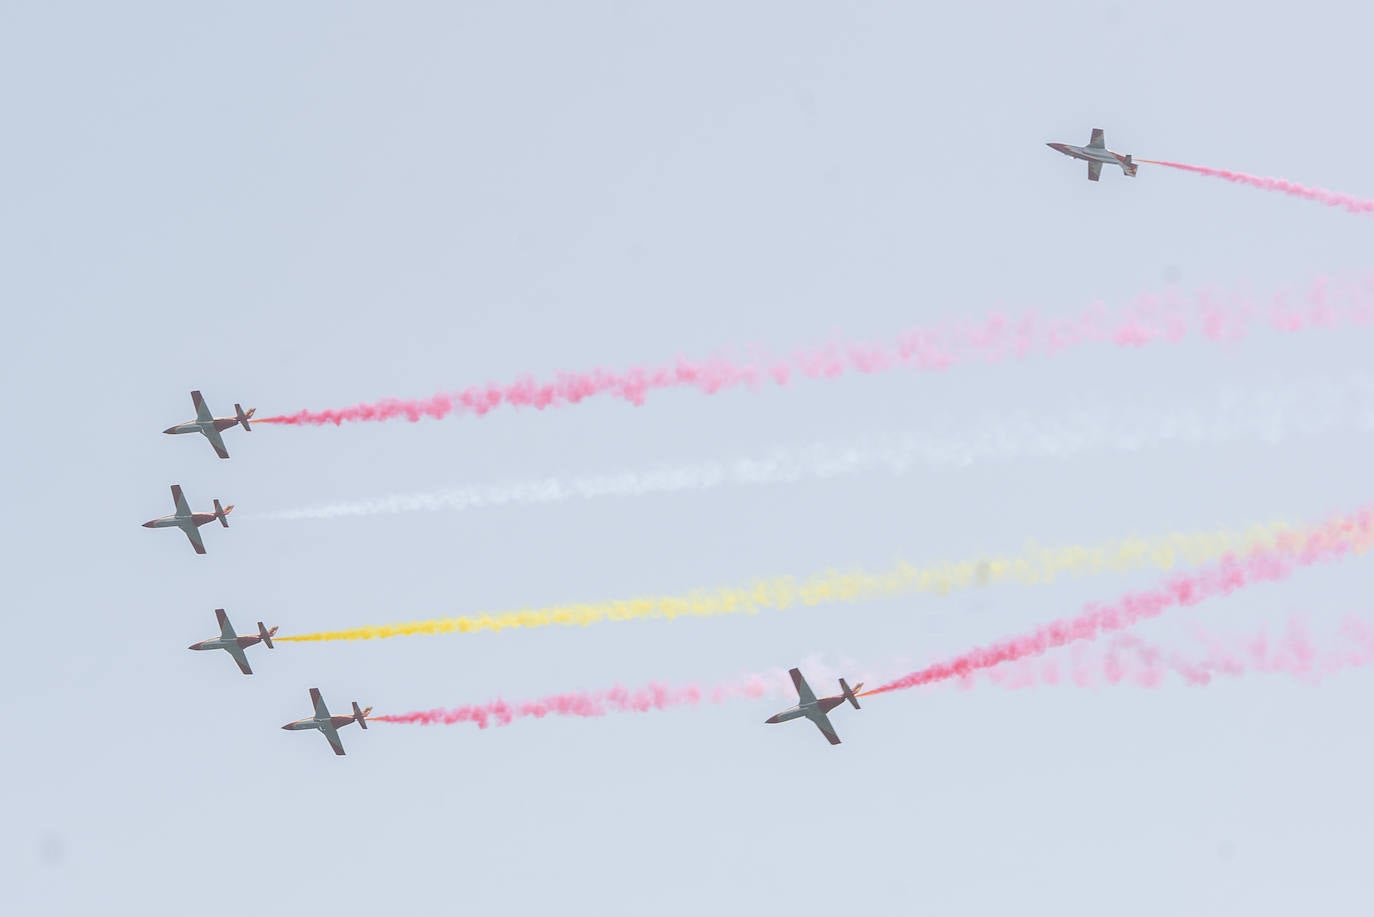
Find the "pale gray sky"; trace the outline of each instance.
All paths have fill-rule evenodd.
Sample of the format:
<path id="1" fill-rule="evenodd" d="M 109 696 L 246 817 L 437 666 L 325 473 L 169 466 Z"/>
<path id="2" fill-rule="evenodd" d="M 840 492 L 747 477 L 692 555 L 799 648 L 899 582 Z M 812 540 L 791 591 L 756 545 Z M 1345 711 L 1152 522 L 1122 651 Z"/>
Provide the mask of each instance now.
<path id="1" fill-rule="evenodd" d="M 1257 676 L 1206 689 L 908 691 L 834 714 L 844 745 L 832 749 L 806 724 L 762 727 L 775 701 L 630 716 L 520 723 L 507 729 L 377 727 L 343 731 L 348 757 L 278 726 L 306 714 L 312 684 L 341 710 L 354 698 L 386 712 L 661 679 L 706 681 L 825 658 L 924 663 L 1157 581 L 1151 572 L 753 617 L 254 650 L 252 679 L 186 645 L 213 634 L 215 606 L 246 630 L 260 617 L 289 631 L 686 590 L 849 564 L 932 563 L 1055 543 L 1323 516 L 1367 500 L 1367 432 L 1061 458 L 560 505 L 306 521 L 250 520 L 254 514 L 393 493 L 730 457 L 782 445 L 923 428 L 957 437 L 997 412 L 1051 415 L 1084 395 L 1131 413 L 1194 405 L 1201 392 L 1367 367 L 1367 331 L 1076 355 L 937 375 L 891 374 L 753 393 L 663 392 L 640 409 L 614 401 L 435 422 L 228 433 L 231 461 L 218 462 L 202 440 L 158 433 L 190 415 L 188 390 L 273 413 L 605 365 L 615 367 L 760 343 L 775 349 L 1023 305 L 1061 312 L 1178 283 L 1271 290 L 1368 268 L 1374 222 L 1296 199 L 1144 166 L 1134 181 L 1108 169 L 1096 185 L 1045 141 L 1081 142 L 1099 125 L 1115 150 L 1281 176 L 1369 197 L 1368 11 L 1345 1 L 1274 11 L 1249 3 L 737 4 L 243 4 L 214 12 L 181 4 L 0 4 L 0 111 L 4 112 L 0 366 L 5 383 L 7 645 L 0 868 L 10 912 L 27 914 L 572 913 L 1057 913 L 1101 915 L 1352 912 L 1371 894 L 1368 698 L 1374 673 L 1350 672 L 1317 687 Z M 1185 641 L 1193 621 L 1239 631 L 1301 611 L 1322 622 L 1367 607 L 1368 560 L 1354 560 L 1167 617 L 1141 630 L 1155 642 Z M 179 535 L 137 527 L 167 510 L 173 480 L 193 499 L 236 502 L 245 516 L 195 557 Z"/>

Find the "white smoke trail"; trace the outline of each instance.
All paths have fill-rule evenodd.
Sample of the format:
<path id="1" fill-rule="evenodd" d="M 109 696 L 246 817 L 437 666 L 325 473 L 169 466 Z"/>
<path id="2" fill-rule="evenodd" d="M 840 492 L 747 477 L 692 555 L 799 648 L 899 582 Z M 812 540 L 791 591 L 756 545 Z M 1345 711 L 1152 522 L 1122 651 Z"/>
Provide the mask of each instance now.
<path id="1" fill-rule="evenodd" d="M 675 464 L 597 475 L 541 478 L 501 483 L 465 485 L 428 492 L 391 495 L 260 514 L 250 518 L 281 520 L 320 519 L 443 510 L 458 511 L 502 506 L 550 504 L 576 500 L 706 491 L 727 486 L 776 485 L 878 472 L 901 476 L 916 468 L 937 469 L 961 468 L 983 462 L 1066 458 L 1095 453 L 1132 453 L 1173 445 L 1195 446 L 1242 442 L 1276 443 L 1291 438 L 1334 432 L 1366 432 L 1374 428 L 1374 376 L 1353 374 L 1262 388 L 1231 386 L 1185 409 L 1167 410 L 1133 420 L 1121 417 L 1121 408 L 1102 403 L 1051 417 L 1036 417 L 1023 412 L 985 417 L 968 433 L 913 432 L 871 436 L 848 442 L 818 442 L 794 448 L 776 448 L 760 456 Z"/>

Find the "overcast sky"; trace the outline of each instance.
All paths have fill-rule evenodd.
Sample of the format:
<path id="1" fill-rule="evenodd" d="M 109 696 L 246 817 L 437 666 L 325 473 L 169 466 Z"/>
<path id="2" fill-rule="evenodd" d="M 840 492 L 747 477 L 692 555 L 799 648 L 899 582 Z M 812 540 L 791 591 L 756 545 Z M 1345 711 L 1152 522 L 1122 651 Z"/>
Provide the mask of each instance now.
<path id="1" fill-rule="evenodd" d="M 0 4 L 0 228 L 6 508 L 0 555 L 8 593 L 0 873 L 13 914 L 746 913 L 1345 914 L 1371 894 L 1370 672 L 1350 671 L 1316 686 L 1260 674 L 1203 688 L 939 688 L 884 696 L 832 714 L 844 744 L 831 749 L 807 723 L 762 726 L 786 698 L 509 726 L 344 728 L 345 758 L 280 724 L 308 715 L 311 685 L 339 712 L 355 699 L 384 713 L 660 680 L 705 683 L 818 659 L 834 669 L 924 664 L 1160 581 L 1154 570 L 718 619 L 647 622 L 250 649 L 251 679 L 220 653 L 188 653 L 224 606 L 243 633 L 259 618 L 293 632 L 744 584 L 757 577 L 955 561 L 1051 545 L 1325 517 L 1368 500 L 1369 429 L 974 464 L 704 492 L 322 520 L 264 518 L 294 508 L 386 495 L 704 461 L 917 430 L 959 438 L 997 416 L 1058 417 L 1086 402 L 1123 420 L 1214 402 L 1215 393 L 1367 368 L 1368 330 L 1072 354 L 933 374 L 902 372 L 708 396 L 691 390 L 484 417 L 226 433 L 231 460 L 218 461 L 202 438 L 158 432 L 190 416 L 193 387 L 221 414 L 237 401 L 267 414 L 446 391 L 477 383 L 853 337 L 888 339 L 909 326 L 1027 306 L 1060 314 L 1169 287 L 1302 291 L 1316 276 L 1367 272 L 1374 222 L 1294 198 L 1144 165 L 1133 180 L 1108 167 L 1097 184 L 1045 142 L 1084 143 L 1095 126 L 1119 152 L 1232 168 L 1369 196 L 1368 12 L 1351 4 L 1164 3 L 290 4 Z M 1140 636 L 1186 650 L 1197 624 L 1240 635 L 1302 613 L 1322 631 L 1345 614 L 1367 612 L 1368 559 L 1351 559 L 1150 622 Z M 138 527 L 170 509 L 172 481 L 202 510 L 215 496 L 239 509 L 198 558 L 179 534 Z"/>

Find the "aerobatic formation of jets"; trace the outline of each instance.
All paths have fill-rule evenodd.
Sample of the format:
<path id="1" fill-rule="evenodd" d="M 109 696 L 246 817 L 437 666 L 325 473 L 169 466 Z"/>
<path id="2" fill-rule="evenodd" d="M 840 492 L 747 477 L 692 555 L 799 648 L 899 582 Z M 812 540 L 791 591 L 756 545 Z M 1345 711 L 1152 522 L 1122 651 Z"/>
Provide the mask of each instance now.
<path id="1" fill-rule="evenodd" d="M 768 718 L 764 723 L 773 724 L 804 718 L 812 722 L 831 745 L 842 744 L 828 713 L 847 702 L 858 710 L 862 682 L 851 688 L 844 678 L 839 679 L 840 694 L 817 698 L 798 668 L 788 670 L 798 696 L 798 704 Z M 239 425 L 249 432 L 254 409 L 245 410 L 236 402 L 233 417 L 214 417 L 199 391 L 190 392 L 196 418 L 164 429 L 165 434 L 199 433 L 204 436 L 220 459 L 230 458 L 221 433 Z M 216 520 L 226 527 L 234 505 L 223 507 L 218 499 L 213 500 L 213 512 L 192 512 L 178 484 L 170 485 L 175 512 L 143 523 L 146 528 L 180 528 L 199 555 L 207 552 L 198 528 Z M 314 714 L 281 726 L 287 731 L 316 730 L 323 734 L 336 755 L 346 755 L 337 730 L 354 722 L 365 730 L 372 707 L 362 707 L 354 700 L 351 714 L 332 715 L 318 688 L 309 688 Z M 215 609 L 220 635 L 191 644 L 188 649 L 196 651 L 222 649 L 229 654 L 245 676 L 253 674 L 244 650 L 260 643 L 271 649 L 277 629 L 258 621 L 256 634 L 238 635 L 224 609 Z M 1088 145 L 1082 146 L 1053 142 L 1047 146 L 1072 158 L 1087 161 L 1089 180 L 1098 182 L 1103 164 L 1119 166 L 1126 177 L 1136 176 L 1138 167 L 1131 157 L 1106 149 L 1103 129 L 1093 128 Z"/>
<path id="2" fill-rule="evenodd" d="M 206 554 L 206 549 L 198 528 L 213 521 L 219 521 L 226 529 L 233 504 L 225 507 L 215 498 L 212 512 L 192 512 L 179 484 L 171 484 L 174 513 L 142 523 L 147 528 L 180 528 L 190 541 L 197 554 Z M 228 653 L 244 675 L 253 675 L 245 650 L 260 643 L 271 649 L 275 648 L 272 639 L 279 627 L 268 628 L 263 621 L 257 621 L 257 634 L 238 635 L 223 608 L 214 612 L 220 629 L 220 635 L 193 643 L 188 648 L 194 651 L 222 649 Z M 249 421 L 255 409 L 244 410 L 238 403 L 234 405 L 235 417 L 215 418 L 206 405 L 200 391 L 193 391 L 191 395 L 197 416 L 194 420 L 172 426 L 162 432 L 168 434 L 201 433 L 208 440 L 220 459 L 230 458 L 220 433 L 238 425 L 251 432 Z M 336 755 L 346 755 L 337 730 L 355 721 L 365 730 L 372 707 L 360 707 L 356 701 L 352 703 L 352 714 L 336 716 L 331 715 L 317 687 L 308 689 L 315 710 L 312 716 L 286 724 L 281 728 L 291 731 L 313 729 L 323 733 Z"/>

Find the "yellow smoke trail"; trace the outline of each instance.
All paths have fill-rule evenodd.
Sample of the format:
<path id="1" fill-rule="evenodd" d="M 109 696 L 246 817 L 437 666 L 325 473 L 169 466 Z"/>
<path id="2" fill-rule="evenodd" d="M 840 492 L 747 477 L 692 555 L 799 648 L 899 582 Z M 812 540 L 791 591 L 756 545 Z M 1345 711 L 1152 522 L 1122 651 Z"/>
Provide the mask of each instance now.
<path id="1" fill-rule="evenodd" d="M 752 614 L 764 610 L 854 602 L 922 593 L 944 594 L 961 589 L 1004 582 L 1044 585 L 1061 575 L 1079 575 L 1154 567 L 1168 570 L 1178 563 L 1203 564 L 1226 554 L 1273 546 L 1282 534 L 1303 534 L 1316 529 L 1273 523 L 1243 529 L 1176 534 L 1150 539 L 1132 538 L 1095 546 L 1029 547 L 1019 556 L 915 567 L 903 562 L 881 573 L 828 571 L 800 581 L 790 576 L 759 580 L 748 586 L 693 591 L 683 595 L 650 596 L 588 604 L 577 604 L 478 614 L 276 637 L 277 642 L 355 640 L 552 626 L 583 626 L 609 621 Z"/>

